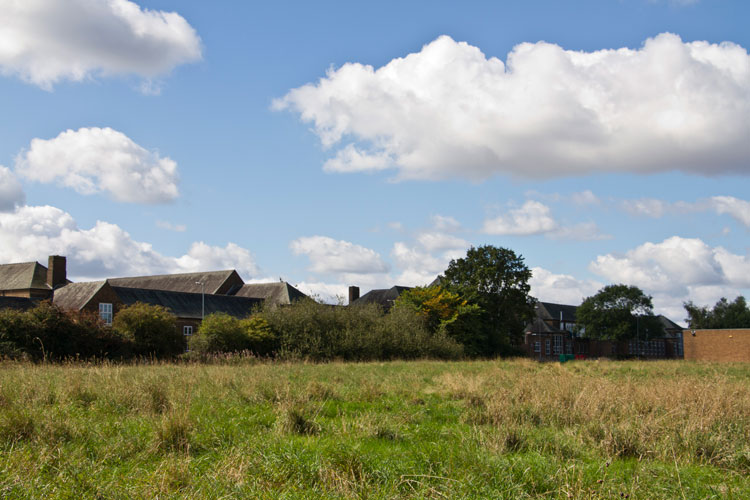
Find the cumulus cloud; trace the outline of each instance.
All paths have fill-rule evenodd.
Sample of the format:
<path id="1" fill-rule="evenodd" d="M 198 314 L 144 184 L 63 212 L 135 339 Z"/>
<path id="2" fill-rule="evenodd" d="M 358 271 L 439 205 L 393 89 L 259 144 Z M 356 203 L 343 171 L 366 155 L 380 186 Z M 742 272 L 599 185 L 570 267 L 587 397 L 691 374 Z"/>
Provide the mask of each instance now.
<path id="1" fill-rule="evenodd" d="M 529 283 L 531 287 L 531 295 L 542 301 L 565 304 L 578 305 L 587 297 L 593 295 L 604 286 L 602 283 L 592 280 L 580 280 L 570 275 L 562 274 L 556 274 L 540 267 L 535 267 L 531 269 L 532 271 L 532 277 Z"/>
<path id="2" fill-rule="evenodd" d="M 388 271 L 389 267 L 382 259 L 378 253 L 373 250 L 350 242 L 323 236 L 300 237 L 290 243 L 290 247 L 295 255 L 307 255 L 311 263 L 310 270 L 316 273 L 331 274 L 363 274 L 384 273 Z"/>
<path id="3" fill-rule="evenodd" d="M 710 199 L 710 203 L 713 209 L 719 214 L 727 214 L 746 227 L 750 229 L 750 202 L 729 196 L 715 196 Z"/>
<path id="4" fill-rule="evenodd" d="M 623 254 L 610 254 L 599 256 L 590 265 L 591 271 L 614 283 L 624 283 L 638 286 L 654 296 L 655 306 L 660 302 L 662 308 L 674 314 L 680 314 L 682 302 L 689 300 L 695 300 L 701 303 L 713 303 L 722 296 L 733 297 L 740 294 L 742 290 L 750 288 L 750 255 L 736 255 L 722 247 L 711 247 L 699 239 L 683 238 L 675 236 L 658 243 L 647 242 Z"/>
<path id="5" fill-rule="evenodd" d="M 53 206 L 23 206 L 12 212 L 0 214 L 0 262 L 22 262 L 33 260 L 45 262 L 48 255 L 59 254 L 68 256 L 68 275 L 74 279 L 98 279 L 117 276 L 156 274 L 234 268 L 246 277 L 257 274 L 257 266 L 249 251 L 231 243 L 224 247 L 210 246 L 202 242 L 195 242 L 184 256 L 176 257 L 166 256 L 153 249 L 151 244 L 134 240 L 127 232 L 115 224 L 99 221 L 90 229 L 80 229 L 71 215 Z"/>
<path id="6" fill-rule="evenodd" d="M 0 212 L 5 212 L 14 210 L 18 206 L 25 204 L 25 194 L 20 183 L 13 173 L 4 166 L 0 165 Z"/>
<path id="7" fill-rule="evenodd" d="M 510 210 L 507 214 L 496 217 L 485 221 L 483 227 L 482 231 L 487 234 L 500 235 L 530 235 L 547 233 L 556 229 L 559 226 L 552 216 L 549 207 L 538 201 L 527 200 L 522 207 Z"/>
<path id="8" fill-rule="evenodd" d="M 84 194 L 91 194 L 103 191 L 116 201 L 138 203 L 158 203 L 169 202 L 178 196 L 177 164 L 168 157 L 161 157 L 158 152 L 146 150 L 121 132 L 108 128 L 82 128 L 76 131 L 68 130 L 49 140 L 36 138 L 32 140 L 29 149 L 20 153 L 16 159 L 15 168 L 18 174 L 31 180 L 45 183 L 56 182 Z"/>
<path id="9" fill-rule="evenodd" d="M 592 191 L 588 190 L 583 190 L 585 191 L 574 193 L 572 194 L 571 198 L 573 202 L 578 205 L 600 205 L 601 201 Z"/>
<path id="10" fill-rule="evenodd" d="M 336 151 L 325 167 L 328 171 L 349 172 L 395 168 L 399 179 L 436 179 L 459 177 L 481 180 L 499 174 L 541 178 L 601 172 L 647 173 L 678 170 L 706 175 L 748 172 L 750 153 L 750 58 L 745 48 L 733 43 L 683 42 L 678 35 L 666 33 L 647 39 L 641 48 L 606 49 L 590 52 L 570 51 L 546 42 L 518 44 L 508 55 L 506 63 L 494 57 L 487 58 L 477 47 L 443 36 L 424 46 L 420 52 L 394 59 L 381 68 L 351 62 L 330 71 L 317 82 L 293 89 L 273 103 L 273 109 L 297 112 L 303 122 L 312 124 L 323 145 Z"/>
<path id="11" fill-rule="evenodd" d="M 176 13 L 144 9 L 129 0 L 26 0 L 3 2 L 0 8 L 0 71 L 6 74 L 13 74 L 46 90 L 51 90 L 55 84 L 63 80 L 78 81 L 115 74 L 136 74 L 146 79 L 146 88 L 153 92 L 156 88 L 153 79 L 170 71 L 178 65 L 200 60 L 202 56 L 201 42 L 196 32 L 185 19 Z"/>

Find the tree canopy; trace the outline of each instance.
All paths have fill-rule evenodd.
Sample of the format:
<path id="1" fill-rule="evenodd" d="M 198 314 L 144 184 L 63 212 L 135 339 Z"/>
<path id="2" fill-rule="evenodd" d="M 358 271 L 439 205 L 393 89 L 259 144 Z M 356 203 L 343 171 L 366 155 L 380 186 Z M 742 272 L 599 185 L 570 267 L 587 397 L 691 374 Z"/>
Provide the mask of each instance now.
<path id="1" fill-rule="evenodd" d="M 596 339 L 619 340 L 629 339 L 637 337 L 643 339 L 658 337 L 663 335 L 663 326 L 653 314 L 652 298 L 644 293 L 640 288 L 621 284 L 607 285 L 591 297 L 586 298 L 578 308 L 576 314 L 577 322 L 586 337 Z"/>
<path id="2" fill-rule="evenodd" d="M 533 318 L 535 300 L 529 296 L 531 272 L 525 264 L 523 257 L 506 248 L 485 245 L 480 247 L 473 247 L 468 250 L 466 257 L 452 260 L 440 280 L 440 285 L 447 290 L 458 295 L 469 303 L 478 305 L 481 310 L 482 319 L 476 335 L 477 344 L 484 348 L 477 354 L 494 355 L 512 352 L 514 346 L 519 344 L 525 327 Z"/>
<path id="3" fill-rule="evenodd" d="M 688 315 L 686 319 L 690 328 L 709 329 L 734 328 L 746 328 L 750 327 L 750 310 L 743 296 L 738 296 L 733 302 L 729 302 L 726 298 L 722 297 L 711 310 L 707 306 L 701 307 L 697 306 L 690 302 L 685 303 L 684 306 Z"/>

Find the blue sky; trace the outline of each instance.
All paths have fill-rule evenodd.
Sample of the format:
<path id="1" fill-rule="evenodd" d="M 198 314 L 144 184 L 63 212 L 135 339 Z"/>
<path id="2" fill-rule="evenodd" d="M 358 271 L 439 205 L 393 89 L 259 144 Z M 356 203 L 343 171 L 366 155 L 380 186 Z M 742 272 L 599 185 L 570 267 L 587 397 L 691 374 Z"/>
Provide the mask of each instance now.
<path id="1" fill-rule="evenodd" d="M 750 291 L 750 140 L 749 3 L 740 1 L 676 1 L 637 0 L 478 2 L 240 2 L 89 0 L 41 0 L 0 4 L 0 262 L 45 261 L 48 254 L 67 254 L 70 277 L 82 280 L 127 275 L 237 268 L 246 281 L 284 279 L 329 300 L 352 284 L 364 288 L 425 284 L 471 245 L 491 244 L 515 249 L 534 271 L 533 293 L 543 300 L 575 304 L 606 284 L 623 282 L 639 286 L 653 296 L 656 310 L 682 321 L 684 300 L 707 304 Z"/>

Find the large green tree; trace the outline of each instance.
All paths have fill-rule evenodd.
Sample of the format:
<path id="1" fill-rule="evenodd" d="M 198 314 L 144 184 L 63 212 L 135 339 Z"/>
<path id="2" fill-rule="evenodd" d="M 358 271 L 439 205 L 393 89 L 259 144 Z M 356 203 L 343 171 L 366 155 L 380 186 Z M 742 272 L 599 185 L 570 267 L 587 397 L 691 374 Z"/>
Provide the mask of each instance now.
<path id="1" fill-rule="evenodd" d="M 172 356 L 185 351 L 185 341 L 181 332 L 177 329 L 175 316 L 165 308 L 161 306 L 137 302 L 123 308 L 114 316 L 113 329 L 133 344 L 135 353 L 141 355 Z"/>
<path id="2" fill-rule="evenodd" d="M 690 302 L 685 303 L 684 306 L 688 314 L 687 322 L 691 328 L 709 329 L 732 328 L 746 328 L 750 327 L 750 310 L 744 297 L 739 295 L 733 302 L 729 302 L 726 298 L 721 298 L 711 310 L 707 306 L 701 307 L 697 306 Z"/>
<path id="3" fill-rule="evenodd" d="M 470 304 L 477 304 L 482 312 L 481 328 L 477 328 L 475 344 L 483 346 L 478 354 L 489 356 L 510 353 L 520 343 L 525 325 L 533 319 L 535 300 L 529 296 L 530 287 L 528 283 L 532 274 L 524 262 L 523 257 L 506 248 L 485 245 L 469 248 L 466 257 L 452 260 L 440 280 L 440 284 L 449 291 L 458 294 Z"/>
<path id="4" fill-rule="evenodd" d="M 645 339 L 663 336 L 663 327 L 661 323 L 653 314 L 653 307 L 652 298 L 644 293 L 640 288 L 621 284 L 607 285 L 591 297 L 586 298 L 578 308 L 576 314 L 577 323 L 582 329 L 584 336 L 588 338 L 614 340 L 621 340 L 638 338 Z"/>

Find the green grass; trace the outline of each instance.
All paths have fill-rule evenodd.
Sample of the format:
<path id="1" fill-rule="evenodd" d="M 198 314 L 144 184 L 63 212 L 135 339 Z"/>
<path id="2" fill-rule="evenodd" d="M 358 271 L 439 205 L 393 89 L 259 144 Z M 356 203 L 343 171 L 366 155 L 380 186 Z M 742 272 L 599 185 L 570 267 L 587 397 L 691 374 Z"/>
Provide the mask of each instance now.
<path id="1" fill-rule="evenodd" d="M 750 498 L 750 365 L 677 362 L 583 362 L 540 364 L 528 361 L 341 363 L 261 363 L 248 360 L 228 364 L 80 365 L 41 365 L 10 363 L 0 365 L 0 498 L 572 498 L 601 499 Z"/>

